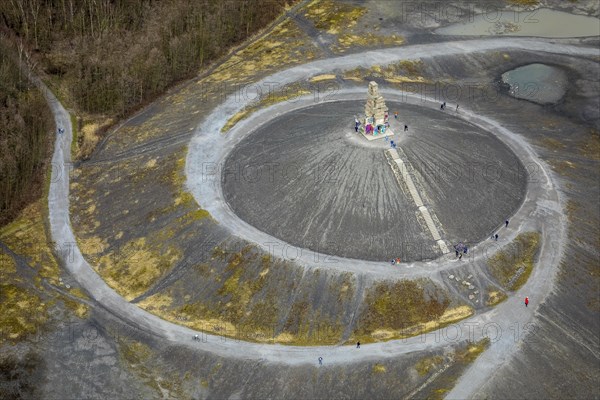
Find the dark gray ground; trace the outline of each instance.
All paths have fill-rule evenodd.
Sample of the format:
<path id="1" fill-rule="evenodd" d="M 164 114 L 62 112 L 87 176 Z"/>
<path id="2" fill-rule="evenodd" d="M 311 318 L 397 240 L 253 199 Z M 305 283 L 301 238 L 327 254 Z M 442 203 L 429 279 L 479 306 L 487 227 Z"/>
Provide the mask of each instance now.
<path id="1" fill-rule="evenodd" d="M 361 113 L 363 102 L 336 102 L 303 109 L 275 119 L 244 139 L 227 158 L 222 173 L 224 194 L 229 204 L 241 218 L 260 229 L 294 245 L 346 257 L 373 260 L 387 260 L 401 255 L 403 260 L 409 261 L 430 258 L 439 253 L 429 232 L 417 219 L 418 210 L 409 194 L 401 190 L 382 151 L 390 145 L 382 140 L 371 142 L 352 132 L 353 113 Z M 485 238 L 519 207 L 526 190 L 526 176 L 523 166 L 508 148 L 492 135 L 457 118 L 448 118 L 455 110 L 443 111 L 403 104 L 390 103 L 389 108 L 400 112 L 399 121 L 392 121 L 400 147 L 413 168 L 412 175 L 425 202 L 438 217 L 445 232 L 444 238 L 450 243 L 478 241 Z M 409 124 L 409 132 L 405 134 L 399 122 Z"/>

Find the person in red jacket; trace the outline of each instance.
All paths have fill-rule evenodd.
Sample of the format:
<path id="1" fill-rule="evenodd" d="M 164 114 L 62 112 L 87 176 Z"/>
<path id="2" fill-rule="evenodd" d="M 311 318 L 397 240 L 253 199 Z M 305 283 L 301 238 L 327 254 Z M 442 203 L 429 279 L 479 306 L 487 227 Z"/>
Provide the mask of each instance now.
<path id="1" fill-rule="evenodd" d="M 525 306 L 527 307 L 529 303 L 529 301 L 528 297 L 525 297 Z"/>

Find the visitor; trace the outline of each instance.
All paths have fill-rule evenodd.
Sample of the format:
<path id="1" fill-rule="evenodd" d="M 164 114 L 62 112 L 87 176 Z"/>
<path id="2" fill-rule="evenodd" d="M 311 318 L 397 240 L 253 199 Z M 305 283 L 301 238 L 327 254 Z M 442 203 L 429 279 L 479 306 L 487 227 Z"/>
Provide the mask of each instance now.
<path id="1" fill-rule="evenodd" d="M 456 112 L 458 112 L 459 108 L 459 107 L 458 103 L 456 107 Z"/>
<path id="2" fill-rule="evenodd" d="M 499 240 L 498 239 L 498 234 L 495 234 L 495 241 Z"/>
<path id="3" fill-rule="evenodd" d="M 322 365 L 323 358 L 321 357 L 318 358 L 319 365 Z"/>
<path id="4" fill-rule="evenodd" d="M 509 222 L 508 218 L 506 221 L 505 219 L 505 227 L 508 227 Z"/>
<path id="5" fill-rule="evenodd" d="M 527 308 L 529 301 L 528 297 L 525 297 L 525 302 L 524 300 L 525 303 L 525 305 Z"/>
<path id="6" fill-rule="evenodd" d="M 391 262 L 392 265 L 395 265 L 395 259 L 392 259 Z"/>
<path id="7" fill-rule="evenodd" d="M 441 104 L 440 109 L 440 110 L 444 110 L 444 104 Z"/>
<path id="8" fill-rule="evenodd" d="M 398 112 L 396 111 L 394 114 L 395 119 L 397 120 L 398 116 Z"/>
<path id="9" fill-rule="evenodd" d="M 358 133 L 359 124 L 357 123 L 356 122 L 355 128 L 355 132 Z"/>
<path id="10" fill-rule="evenodd" d="M 356 348 L 360 348 L 360 341 L 358 341 L 356 347 Z"/>
<path id="11" fill-rule="evenodd" d="M 408 131 L 408 126 L 406 125 L 404 125 L 404 130 L 405 132 Z"/>

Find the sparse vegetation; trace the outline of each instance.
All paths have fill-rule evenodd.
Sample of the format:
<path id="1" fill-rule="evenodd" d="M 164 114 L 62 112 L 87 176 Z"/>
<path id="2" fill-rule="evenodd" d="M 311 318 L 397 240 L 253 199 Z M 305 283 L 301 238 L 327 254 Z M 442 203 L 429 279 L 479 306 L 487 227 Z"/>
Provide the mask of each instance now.
<path id="1" fill-rule="evenodd" d="M 26 339 L 31 335 L 39 333 L 51 319 L 51 311 L 56 307 L 58 301 L 79 318 L 86 318 L 89 308 L 83 303 L 74 300 L 56 291 L 48 290 L 43 281 L 55 286 L 62 286 L 59 276 L 59 267 L 54 257 L 53 250 L 45 234 L 42 200 L 38 200 L 27 207 L 10 223 L 0 229 L 0 240 L 8 246 L 15 253 L 23 256 L 26 261 L 30 266 L 30 270 L 24 271 L 18 271 L 14 260 L 10 255 L 0 251 L 0 345 L 5 341 L 15 343 Z M 74 297 L 86 298 L 79 289 L 73 288 L 69 290 Z M 25 277 L 31 273 L 32 279 L 25 279 Z"/>
<path id="2" fill-rule="evenodd" d="M 398 84 L 414 82 L 425 83 L 430 82 L 423 76 L 424 70 L 424 63 L 420 60 L 404 60 L 402 61 L 384 66 L 375 65 L 369 68 L 358 68 L 351 70 L 345 71 L 343 75 L 343 79 L 357 81 L 366 81 L 382 79 L 392 84 Z"/>
<path id="3" fill-rule="evenodd" d="M 349 4 L 345 4 L 332 0 L 315 0 L 306 7 L 306 17 L 313 22 L 316 28 L 323 30 L 330 34 L 338 34 L 342 31 L 346 31 L 356 25 L 361 16 L 367 13 L 366 7 L 357 7 Z"/>
<path id="4" fill-rule="evenodd" d="M 287 85 L 275 92 L 269 93 L 265 96 L 261 97 L 258 101 L 253 103 L 232 116 L 221 129 L 222 134 L 227 132 L 240 121 L 248 117 L 253 113 L 262 108 L 265 108 L 274 104 L 290 100 L 305 95 L 310 94 L 310 91 L 300 85 L 300 84 L 296 83 L 295 84 Z"/>
<path id="5" fill-rule="evenodd" d="M 108 284 L 128 300 L 132 300 L 145 292 L 169 269 L 181 258 L 181 251 L 173 246 L 162 247 L 157 243 L 150 243 L 144 238 L 138 238 L 128 242 L 121 248 L 113 251 L 100 257 L 98 271 Z"/>
<path id="6" fill-rule="evenodd" d="M 507 0 L 509 4 L 525 6 L 535 6 L 539 4 L 539 0 Z"/>
<path id="7" fill-rule="evenodd" d="M 462 346 L 455 350 L 450 357 L 450 362 L 453 363 L 451 370 L 437 377 L 429 386 L 424 393 L 420 393 L 421 398 L 436 399 L 442 399 L 453 388 L 461 373 L 489 346 L 490 342 L 487 337 L 477 342 L 469 342 L 466 346 Z"/>
<path id="8" fill-rule="evenodd" d="M 600 133 L 596 129 L 591 130 L 589 135 L 580 145 L 580 152 L 585 156 L 591 159 L 596 160 L 600 160 Z"/>
<path id="9" fill-rule="evenodd" d="M 188 294 L 181 284 L 174 285 L 166 292 L 158 293 L 143 300 L 139 303 L 141 307 L 170 321 L 185 325 L 198 330 L 249 341 L 283 343 L 293 345 L 319 345 L 339 343 L 342 338 L 344 327 L 338 319 L 339 310 L 343 309 L 354 296 L 354 287 L 351 274 L 345 274 L 329 282 L 327 293 L 332 301 L 326 303 L 334 309 L 325 311 L 315 306 L 311 299 L 310 291 L 300 295 L 296 294 L 298 277 L 290 269 L 284 273 L 290 276 L 281 281 L 282 274 L 281 270 L 288 267 L 281 264 L 274 265 L 269 256 L 261 256 L 251 247 L 247 246 L 234 253 L 229 253 L 218 247 L 213 250 L 213 261 L 219 265 L 225 260 L 226 266 L 223 272 L 216 274 L 209 265 L 204 266 L 197 272 L 203 279 L 215 282 L 217 287 L 204 296 L 197 293 Z M 306 279 L 318 279 L 318 273 L 311 277 Z M 215 265 L 214 269 L 221 269 Z"/>
<path id="10" fill-rule="evenodd" d="M 440 356 L 434 356 L 428 357 L 419 360 L 415 366 L 415 368 L 420 376 L 425 376 L 433 369 L 440 365 L 444 362 L 444 358 Z"/>
<path id="11" fill-rule="evenodd" d="M 211 74 L 200 82 L 206 90 L 206 96 L 221 96 L 233 88 L 223 86 L 225 82 L 235 88 L 253 81 L 257 74 L 263 75 L 289 65 L 305 62 L 315 58 L 318 54 L 318 50 L 292 19 L 287 19 L 276 27 L 266 36 L 252 43 L 247 47 L 232 56 Z"/>
<path id="12" fill-rule="evenodd" d="M 386 371 L 386 367 L 382 364 L 374 364 L 372 369 L 373 373 L 378 374 L 385 373 Z"/>
<path id="13" fill-rule="evenodd" d="M 362 34 L 356 34 L 346 33 L 339 36 L 336 44 L 332 46 L 332 50 L 337 53 L 344 53 L 348 48 L 356 46 L 376 48 L 388 46 L 398 46 L 404 44 L 404 37 L 394 34 L 388 36 L 380 35 L 370 32 Z"/>
<path id="14" fill-rule="evenodd" d="M 540 246 L 540 234 L 536 232 L 526 232 L 518 235 L 512 243 L 508 245 L 506 249 L 498 252 L 488 260 L 488 264 L 489 270 L 502 287 L 508 290 L 517 290 L 527 281 L 533 269 L 534 261 Z"/>
<path id="15" fill-rule="evenodd" d="M 471 315 L 473 311 L 470 307 L 465 306 L 448 309 L 450 302 L 446 294 L 437 288 L 427 294 L 422 282 L 403 280 L 396 282 L 381 282 L 377 284 L 367 293 L 364 307 L 360 314 L 359 321 L 351 341 L 357 339 L 365 343 L 382 340 L 388 340 L 411 336 L 437 328 Z"/>
<path id="16" fill-rule="evenodd" d="M 498 304 L 507 299 L 507 295 L 502 291 L 496 288 L 490 287 L 488 290 L 486 302 L 487 307 L 488 306 L 494 306 Z"/>

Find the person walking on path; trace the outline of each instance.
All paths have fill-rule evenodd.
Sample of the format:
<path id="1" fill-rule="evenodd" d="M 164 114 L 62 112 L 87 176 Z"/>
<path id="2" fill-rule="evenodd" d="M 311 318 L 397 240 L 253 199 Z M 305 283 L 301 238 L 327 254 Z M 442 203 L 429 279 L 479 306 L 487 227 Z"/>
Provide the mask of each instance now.
<path id="1" fill-rule="evenodd" d="M 508 218 L 506 221 L 505 219 L 505 227 L 508 227 L 509 222 Z"/>
<path id="2" fill-rule="evenodd" d="M 360 341 L 358 341 L 356 347 L 356 348 L 360 348 Z"/>
<path id="3" fill-rule="evenodd" d="M 529 301 L 528 297 L 525 297 L 525 301 L 524 301 L 526 308 L 528 306 L 529 302 Z"/>
<path id="4" fill-rule="evenodd" d="M 498 239 L 498 234 L 495 234 L 495 241 L 499 240 Z"/>
<path id="5" fill-rule="evenodd" d="M 322 365 L 323 358 L 321 357 L 318 358 L 319 365 Z"/>
<path id="6" fill-rule="evenodd" d="M 395 119 L 397 120 L 398 116 L 398 112 L 396 111 L 394 114 Z"/>
<path id="7" fill-rule="evenodd" d="M 459 107 L 458 103 L 456 107 L 456 112 L 458 112 L 459 108 Z"/>
<path id="8" fill-rule="evenodd" d="M 404 125 L 404 132 L 408 131 L 408 126 L 406 125 Z"/>

